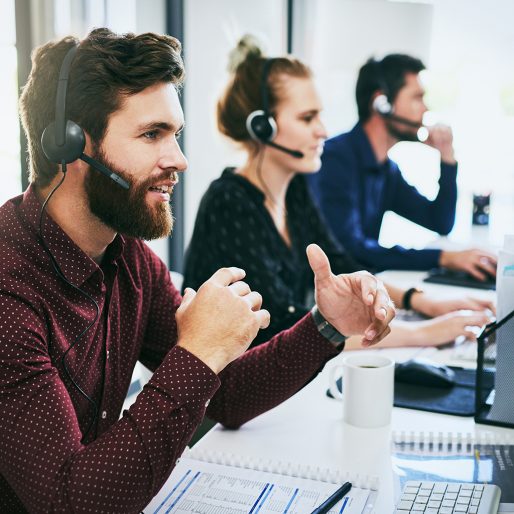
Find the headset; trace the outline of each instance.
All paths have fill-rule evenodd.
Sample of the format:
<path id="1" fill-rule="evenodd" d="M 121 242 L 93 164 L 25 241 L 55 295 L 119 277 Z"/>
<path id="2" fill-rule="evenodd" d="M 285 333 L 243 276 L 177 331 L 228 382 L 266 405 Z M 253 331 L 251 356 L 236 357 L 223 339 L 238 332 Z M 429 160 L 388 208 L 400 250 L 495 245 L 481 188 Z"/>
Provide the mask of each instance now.
<path id="1" fill-rule="evenodd" d="M 422 124 L 413 121 L 403 117 L 397 116 L 394 112 L 394 108 L 390 100 L 391 96 L 389 87 L 388 86 L 383 72 L 382 61 L 378 61 L 374 59 L 372 61 L 375 72 L 375 76 L 382 94 L 376 96 L 372 104 L 372 109 L 384 118 L 392 120 L 417 129 L 421 128 Z"/>
<path id="2" fill-rule="evenodd" d="M 61 165 L 63 177 L 47 196 L 42 205 L 39 216 L 39 235 L 40 241 L 58 277 L 76 291 L 80 293 L 94 305 L 95 315 L 79 333 L 64 352 L 61 358 L 61 365 L 67 377 L 78 391 L 91 405 L 93 409 L 92 417 L 80 440 L 84 444 L 98 416 L 99 407 L 95 400 L 87 394 L 75 379 L 67 364 L 66 359 L 69 353 L 79 341 L 97 322 L 100 316 L 100 308 L 96 300 L 88 293 L 68 280 L 46 242 L 43 233 L 43 217 L 47 205 L 53 195 L 64 181 L 67 173 L 67 164 L 79 159 L 87 163 L 93 168 L 106 176 L 125 189 L 129 189 L 129 184 L 123 179 L 96 160 L 83 153 L 86 141 L 84 131 L 77 123 L 66 119 L 66 97 L 71 65 L 77 51 L 77 46 L 73 46 L 66 54 L 60 68 L 56 97 L 56 105 L 55 120 L 44 129 L 41 139 L 41 146 L 46 158 L 50 161 Z"/>
<path id="3" fill-rule="evenodd" d="M 55 120 L 43 130 L 41 141 L 41 145 L 43 152 L 48 160 L 62 166 L 80 159 L 99 172 L 103 174 L 125 189 L 129 189 L 129 185 L 122 177 L 110 170 L 98 161 L 83 153 L 85 148 L 86 140 L 84 130 L 76 123 L 66 118 L 66 98 L 71 66 L 78 48 L 77 46 L 73 46 L 64 57 L 59 74 L 56 98 Z"/>
<path id="4" fill-rule="evenodd" d="M 256 110 L 250 113 L 246 120 L 246 129 L 252 139 L 259 142 L 277 149 L 297 158 L 303 158 L 304 154 L 298 150 L 290 149 L 278 144 L 273 141 L 277 134 L 277 125 L 275 120 L 270 112 L 269 105 L 269 97 L 268 78 L 271 67 L 275 59 L 270 58 L 265 61 L 262 72 L 260 89 L 261 93 L 262 110 Z"/>

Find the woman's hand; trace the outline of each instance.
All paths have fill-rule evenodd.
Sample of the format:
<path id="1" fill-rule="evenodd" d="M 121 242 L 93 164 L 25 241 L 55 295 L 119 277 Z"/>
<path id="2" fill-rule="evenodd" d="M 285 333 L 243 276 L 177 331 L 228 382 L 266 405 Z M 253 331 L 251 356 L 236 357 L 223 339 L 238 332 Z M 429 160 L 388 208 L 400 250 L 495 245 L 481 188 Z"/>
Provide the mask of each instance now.
<path id="1" fill-rule="evenodd" d="M 491 321 L 490 316 L 485 312 L 461 311 L 456 311 L 425 321 L 408 323 L 409 328 L 412 330 L 412 346 L 439 346 L 453 341 L 460 336 L 464 336 L 469 340 L 476 340 L 477 329 L 479 329 Z"/>
<path id="2" fill-rule="evenodd" d="M 412 296 L 411 301 L 411 307 L 416 311 L 429 317 L 435 317 L 461 310 L 480 311 L 480 312 L 488 310 L 493 314 L 497 313 L 493 301 L 469 297 L 450 299 L 444 299 L 438 300 L 431 297 L 425 293 L 419 293 L 415 292 Z"/>

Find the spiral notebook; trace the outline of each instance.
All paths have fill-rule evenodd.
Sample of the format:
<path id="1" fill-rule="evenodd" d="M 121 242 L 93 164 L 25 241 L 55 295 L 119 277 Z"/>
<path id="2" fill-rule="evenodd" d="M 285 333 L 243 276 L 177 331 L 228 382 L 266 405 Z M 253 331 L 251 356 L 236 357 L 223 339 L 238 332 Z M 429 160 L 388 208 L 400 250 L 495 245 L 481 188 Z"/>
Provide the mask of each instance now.
<path id="1" fill-rule="evenodd" d="M 353 475 L 342 471 L 310 466 L 298 465 L 288 462 L 241 459 L 235 455 L 204 451 L 196 449 L 186 450 L 161 490 L 144 510 L 144 514 L 193 513 L 224 514 L 265 514 L 310 513 L 335 491 L 346 481 L 352 482 L 352 488 L 348 494 L 329 510 L 330 514 L 361 514 L 372 509 L 378 491 L 378 478 Z"/>
<path id="2" fill-rule="evenodd" d="M 400 490 L 408 480 L 492 484 L 499 486 L 502 492 L 501 507 L 510 509 L 514 508 L 514 436 L 502 437 L 489 432 L 477 435 L 458 433 L 408 432 L 392 432 L 392 459 L 393 469 L 397 479 L 397 489 Z"/>

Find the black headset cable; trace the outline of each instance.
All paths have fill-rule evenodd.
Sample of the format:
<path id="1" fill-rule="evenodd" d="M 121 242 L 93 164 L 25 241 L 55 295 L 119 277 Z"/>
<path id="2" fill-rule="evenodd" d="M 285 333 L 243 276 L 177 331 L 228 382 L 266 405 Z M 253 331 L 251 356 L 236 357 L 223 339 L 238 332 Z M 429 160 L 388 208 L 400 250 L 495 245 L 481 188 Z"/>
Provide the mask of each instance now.
<path id="1" fill-rule="evenodd" d="M 67 167 L 64 159 L 61 163 L 61 167 L 63 175 L 59 182 L 48 195 L 44 201 L 41 208 L 39 218 L 39 236 L 42 246 L 49 257 L 53 267 L 58 277 L 93 303 L 96 312 L 94 319 L 84 328 L 74 340 L 63 354 L 61 358 L 61 364 L 67 376 L 78 391 L 93 407 L 93 416 L 88 426 L 81 439 L 81 443 L 84 443 L 98 416 L 98 405 L 82 388 L 74 379 L 66 363 L 66 358 L 69 352 L 84 335 L 95 325 L 99 318 L 100 312 L 99 306 L 95 299 L 85 291 L 72 283 L 66 278 L 52 253 L 48 247 L 43 236 L 42 225 L 43 216 L 47 205 L 53 195 L 63 183 L 66 177 Z"/>

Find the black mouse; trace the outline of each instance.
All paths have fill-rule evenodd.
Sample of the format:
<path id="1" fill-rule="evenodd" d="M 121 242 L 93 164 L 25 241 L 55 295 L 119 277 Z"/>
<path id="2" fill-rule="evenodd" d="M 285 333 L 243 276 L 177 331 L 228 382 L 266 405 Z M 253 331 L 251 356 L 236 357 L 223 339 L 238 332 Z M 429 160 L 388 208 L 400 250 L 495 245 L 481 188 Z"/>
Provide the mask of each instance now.
<path id="1" fill-rule="evenodd" d="M 444 387 L 448 388 L 454 386 L 456 376 L 454 371 L 448 367 L 429 360 L 417 359 L 412 359 L 401 363 L 397 363 L 395 367 L 395 381 L 405 383 L 430 387 Z"/>

